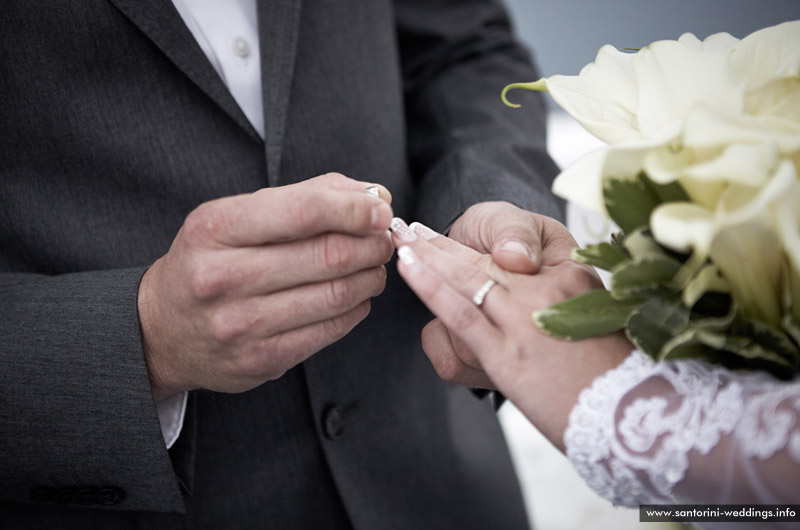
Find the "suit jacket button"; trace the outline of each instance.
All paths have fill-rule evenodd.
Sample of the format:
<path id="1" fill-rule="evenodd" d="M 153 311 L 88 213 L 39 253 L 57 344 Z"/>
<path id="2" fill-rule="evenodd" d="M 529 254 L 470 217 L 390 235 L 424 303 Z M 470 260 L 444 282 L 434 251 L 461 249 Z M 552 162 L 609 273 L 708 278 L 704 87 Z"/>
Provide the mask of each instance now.
<path id="1" fill-rule="evenodd" d="M 82 505 L 87 505 L 94 504 L 94 498 L 99 488 L 91 487 L 83 487 L 77 489 L 74 494 L 71 502 L 75 504 Z"/>
<path id="2" fill-rule="evenodd" d="M 323 419 L 323 431 L 326 437 L 332 440 L 339 438 L 344 433 L 344 426 L 342 414 L 340 409 L 336 407 L 329 407 L 324 414 Z"/>
<path id="3" fill-rule="evenodd" d="M 118 504 L 124 500 L 125 496 L 125 491 L 117 487 L 104 487 L 97 490 L 94 495 L 94 501 L 96 504 L 109 506 Z"/>

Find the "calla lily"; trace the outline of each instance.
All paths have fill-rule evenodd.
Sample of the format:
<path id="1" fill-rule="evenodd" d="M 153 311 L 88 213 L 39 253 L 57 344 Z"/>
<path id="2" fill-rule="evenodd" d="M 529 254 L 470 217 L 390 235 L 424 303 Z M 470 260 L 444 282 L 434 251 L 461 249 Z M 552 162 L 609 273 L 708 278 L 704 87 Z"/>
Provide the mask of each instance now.
<path id="1" fill-rule="evenodd" d="M 784 243 L 787 239 L 798 238 L 798 218 L 796 214 L 789 214 L 784 197 L 793 195 L 799 187 L 794 164 L 784 160 L 762 188 L 731 186 L 719 197 L 716 212 L 696 203 L 677 202 L 663 204 L 655 209 L 650 220 L 650 226 L 656 240 L 668 248 L 684 253 L 693 252 L 695 260 L 710 259 L 720 270 L 730 286 L 734 298 L 745 314 L 776 326 L 780 325 L 784 267 Z"/>
<path id="2" fill-rule="evenodd" d="M 688 32 L 676 40 L 657 41 L 632 54 L 605 45 L 578 76 L 552 76 L 533 83 L 507 87 L 548 91 L 557 103 L 586 129 L 609 145 L 585 155 L 555 178 L 553 193 L 585 208 L 612 216 L 625 231 L 640 230 L 684 260 L 671 280 L 660 286 L 667 291 L 642 289 L 657 298 L 668 291 L 674 298 L 635 302 L 641 306 L 625 327 L 631 339 L 644 350 L 650 342 L 648 311 L 657 306 L 672 314 L 677 293 L 685 308 L 700 302 L 708 291 L 731 293 L 738 317 L 729 316 L 712 324 L 731 322 L 740 317 L 750 323 L 735 329 L 761 330 L 743 342 L 736 352 L 744 357 L 783 358 L 794 367 L 800 360 L 800 93 L 800 21 L 792 21 L 758 31 L 740 40 L 724 32 L 701 40 Z M 641 260 L 619 241 L 617 257 L 628 256 L 612 268 L 612 284 L 624 270 L 637 286 L 648 285 L 643 271 L 659 272 L 658 265 L 673 259 Z M 690 324 L 685 332 L 693 337 L 702 335 L 705 324 Z M 617 291 L 614 303 L 628 304 Z M 661 343 L 658 358 L 671 349 Z M 775 340 L 769 344 L 757 342 L 768 335 Z M 784 332 L 793 338 L 786 343 L 779 335 Z M 586 256 L 602 255 L 589 249 Z M 789 345 L 788 349 L 776 348 L 777 344 Z M 633 200 L 649 206 L 634 205 Z"/>

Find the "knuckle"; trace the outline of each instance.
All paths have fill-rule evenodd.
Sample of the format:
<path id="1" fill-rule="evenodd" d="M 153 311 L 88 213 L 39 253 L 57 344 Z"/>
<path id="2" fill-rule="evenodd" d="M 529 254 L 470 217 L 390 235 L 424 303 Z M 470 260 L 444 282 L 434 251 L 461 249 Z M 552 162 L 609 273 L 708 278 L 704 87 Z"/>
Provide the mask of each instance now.
<path id="1" fill-rule="evenodd" d="M 262 380 L 273 380 L 278 378 L 294 365 L 287 362 L 287 358 L 293 353 L 283 334 L 278 334 L 254 343 L 250 349 L 242 356 L 240 367 L 244 373 L 254 376 Z"/>
<path id="2" fill-rule="evenodd" d="M 324 208 L 320 207 L 324 200 L 319 191 L 313 188 L 305 190 L 295 186 L 288 186 L 282 190 L 281 199 L 279 203 L 284 217 L 291 220 L 299 229 L 306 230 L 316 228 L 323 220 Z"/>
<path id="3" fill-rule="evenodd" d="M 225 273 L 220 266 L 206 264 L 206 265 L 197 266 L 191 275 L 190 284 L 191 292 L 196 299 L 202 301 L 208 301 L 217 297 L 225 291 L 227 282 Z"/>
<path id="4" fill-rule="evenodd" d="M 218 343 L 229 345 L 237 343 L 239 338 L 243 336 L 249 328 L 249 324 L 245 318 L 234 312 L 227 310 L 216 310 L 211 316 L 208 323 L 208 331 L 212 339 Z"/>
<path id="5" fill-rule="evenodd" d="M 457 356 L 449 355 L 438 358 L 434 364 L 434 368 L 438 376 L 442 379 L 449 382 L 454 382 L 458 380 L 463 372 L 463 364 Z"/>
<path id="6" fill-rule="evenodd" d="M 335 172 L 330 172 L 320 176 L 320 178 L 325 181 L 325 182 L 335 186 L 338 185 L 344 185 L 349 179 L 341 173 Z"/>
<path id="7" fill-rule="evenodd" d="M 319 226 L 323 222 L 321 210 L 313 207 L 309 207 L 304 198 L 302 198 L 296 201 L 293 201 L 290 207 L 289 218 L 295 220 L 300 228 L 305 231 L 314 229 Z"/>
<path id="8" fill-rule="evenodd" d="M 347 271 L 354 254 L 352 246 L 343 238 L 336 234 L 329 234 L 324 237 L 321 249 L 321 261 L 324 267 L 335 274 L 341 274 Z"/>
<path id="9" fill-rule="evenodd" d="M 184 229 L 185 235 L 190 242 L 196 244 L 200 244 L 215 239 L 228 228 L 228 222 L 220 208 L 216 207 L 216 202 L 212 202 L 204 203 L 195 208 L 187 217 L 184 223 Z"/>
<path id="10" fill-rule="evenodd" d="M 351 288 L 350 283 L 346 278 L 338 278 L 328 282 L 327 297 L 327 301 L 328 307 L 335 308 L 347 306 L 351 303 L 353 292 Z"/>
<path id="11" fill-rule="evenodd" d="M 328 332 L 334 341 L 342 338 L 346 335 L 360 322 L 370 313 L 371 308 L 371 304 L 369 300 L 365 300 L 354 309 L 344 314 L 337 316 L 330 320 Z"/>
<path id="12" fill-rule="evenodd" d="M 477 322 L 478 318 L 478 311 L 471 305 L 464 305 L 455 309 L 447 326 L 456 331 L 471 329 Z"/>

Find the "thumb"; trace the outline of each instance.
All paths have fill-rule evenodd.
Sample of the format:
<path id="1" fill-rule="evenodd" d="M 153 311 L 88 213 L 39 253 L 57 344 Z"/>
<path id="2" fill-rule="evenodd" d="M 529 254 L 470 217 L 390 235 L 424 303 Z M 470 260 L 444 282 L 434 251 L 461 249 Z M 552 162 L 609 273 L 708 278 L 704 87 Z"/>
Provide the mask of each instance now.
<path id="1" fill-rule="evenodd" d="M 532 274 L 538 271 L 542 260 L 541 251 L 541 240 L 538 232 L 534 230 L 529 221 L 523 225 L 516 225 L 512 224 L 494 228 L 495 233 L 491 237 L 490 241 L 494 241 L 491 252 L 492 260 L 500 267 L 510 272 L 526 274 Z"/>
<path id="2" fill-rule="evenodd" d="M 479 203 L 471 207 L 456 221 L 450 234 L 452 238 L 483 253 L 490 253 L 495 264 L 510 272 L 527 274 L 537 273 L 543 260 L 540 218 L 505 201 Z"/>

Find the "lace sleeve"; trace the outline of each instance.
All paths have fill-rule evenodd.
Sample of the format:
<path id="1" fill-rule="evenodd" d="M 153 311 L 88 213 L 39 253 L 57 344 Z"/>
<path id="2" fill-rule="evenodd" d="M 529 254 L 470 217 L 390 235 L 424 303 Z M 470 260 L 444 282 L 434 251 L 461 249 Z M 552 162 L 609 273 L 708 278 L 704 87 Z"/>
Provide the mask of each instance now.
<path id="1" fill-rule="evenodd" d="M 567 455 L 579 473 L 597 493 L 618 505 L 632 506 L 661 503 L 732 503 L 799 504 L 800 498 L 800 380 L 780 381 L 764 373 L 741 373 L 691 360 L 656 363 L 637 350 L 623 364 L 595 379 L 591 387 L 584 389 L 570 415 L 564 438 Z"/>

